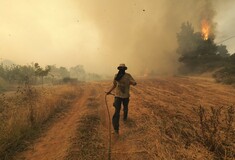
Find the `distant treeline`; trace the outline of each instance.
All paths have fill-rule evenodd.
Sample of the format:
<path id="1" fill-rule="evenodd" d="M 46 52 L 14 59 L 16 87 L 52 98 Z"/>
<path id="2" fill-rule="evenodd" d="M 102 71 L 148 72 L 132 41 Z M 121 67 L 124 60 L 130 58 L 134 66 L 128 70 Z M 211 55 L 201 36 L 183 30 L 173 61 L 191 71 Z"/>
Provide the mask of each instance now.
<path id="1" fill-rule="evenodd" d="M 227 49 L 225 45 L 221 44 L 217 45 L 214 41 L 215 35 L 211 34 L 208 39 L 204 39 L 201 32 L 195 32 L 193 27 L 191 23 L 187 22 L 182 24 L 181 29 L 179 33 L 177 33 L 177 39 L 178 45 L 177 52 L 179 55 L 179 59 L 178 59 L 181 64 L 179 71 L 182 74 L 187 74 L 208 72 L 214 72 L 214 77 L 218 82 L 222 82 L 227 84 L 231 84 L 235 83 L 235 54 L 229 54 Z"/>
<path id="2" fill-rule="evenodd" d="M 48 83 L 58 84 L 65 83 L 73 83 L 77 82 L 95 80 L 99 80 L 103 78 L 99 75 L 94 73 L 87 73 L 82 65 L 78 65 L 70 68 L 68 69 L 65 67 L 57 67 L 54 65 L 48 65 L 44 68 L 42 67 L 37 63 L 36 63 L 29 65 L 4 65 L 2 62 L 0 65 L 0 91 L 5 89 L 4 88 L 8 85 L 15 84 L 29 84 L 34 85 Z"/>

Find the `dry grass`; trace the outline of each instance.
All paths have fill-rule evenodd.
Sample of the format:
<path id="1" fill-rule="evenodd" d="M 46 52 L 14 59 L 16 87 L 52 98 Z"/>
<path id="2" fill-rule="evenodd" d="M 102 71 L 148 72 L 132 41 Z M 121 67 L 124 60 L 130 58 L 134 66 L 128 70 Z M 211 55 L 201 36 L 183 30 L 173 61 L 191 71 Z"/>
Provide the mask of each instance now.
<path id="1" fill-rule="evenodd" d="M 167 111 L 162 110 L 158 111 L 154 111 L 154 114 L 159 115 L 158 120 L 157 126 L 159 126 L 160 132 L 159 136 L 161 141 L 157 142 L 156 146 L 161 148 L 157 148 L 159 154 L 158 156 L 162 159 L 192 159 L 190 160 L 197 159 L 205 159 L 205 157 L 207 157 L 206 159 L 213 159 L 213 154 L 212 154 L 208 151 L 207 150 L 205 146 L 198 141 L 198 135 L 196 134 L 197 126 L 196 127 L 197 122 L 188 117 L 184 114 L 180 112 L 176 113 L 169 112 Z"/>
<path id="2" fill-rule="evenodd" d="M 155 113 L 162 116 L 158 120 L 158 124 L 157 124 L 160 128 L 160 134 L 161 140 L 157 146 L 163 146 L 165 147 L 156 149 L 162 154 L 161 157 L 163 159 L 199 159 L 203 157 L 207 159 L 222 159 L 229 160 L 235 158 L 234 141 L 235 137 L 234 118 L 235 113 L 233 107 L 223 108 L 213 108 L 209 111 L 202 107 L 198 107 L 200 108 L 195 109 L 195 114 L 191 116 L 199 118 L 196 120 L 193 118 L 188 117 L 184 114 L 180 113 L 173 114 L 169 112 L 162 110 Z M 166 155 L 171 155 L 170 157 L 166 157 Z"/>
<path id="3" fill-rule="evenodd" d="M 183 159 L 192 160 L 212 160 L 223 159 L 230 160 L 234 159 L 235 138 L 234 107 L 217 107 L 220 106 L 230 106 L 235 104 L 234 96 L 235 90 L 227 86 L 223 86 L 204 79 L 188 78 L 169 78 L 171 79 L 144 80 L 139 82 L 137 87 L 132 89 L 132 94 L 130 106 L 129 119 L 127 123 L 120 121 L 120 135 L 118 139 L 113 138 L 112 149 L 112 159 L 174 159 L 179 160 Z M 104 111 L 103 97 L 99 96 L 103 87 L 88 84 L 84 89 L 85 89 L 81 103 L 82 109 L 76 129 L 76 135 L 72 136 L 70 145 L 67 151 L 68 153 L 67 159 L 105 159 L 107 155 L 107 139 L 105 117 Z M 31 113 L 29 102 L 35 98 L 24 100 L 28 102 L 26 106 L 20 105 L 22 109 L 16 107 L 14 113 L 10 111 L 6 112 L 8 107 L 4 108 L 1 113 L 12 113 L 12 115 L 21 115 L 16 117 L 8 115 L 6 126 L 12 126 L 16 121 L 21 121 L 21 125 L 25 124 L 29 129 L 14 131 L 15 135 L 20 135 L 22 131 L 26 133 L 33 130 L 30 125 L 43 123 L 49 118 L 45 118 L 42 123 L 43 117 L 50 117 L 59 107 L 51 106 L 55 103 L 65 107 L 67 102 L 74 95 L 63 98 L 63 102 L 56 101 L 55 98 L 60 99 L 69 93 L 73 93 L 71 89 L 65 87 L 63 89 L 55 88 L 45 90 L 46 94 L 39 90 L 35 94 L 36 99 L 46 99 L 43 101 L 32 103 L 35 109 Z M 3 102 L 12 102 L 7 95 L 1 97 Z M 3 127 L 7 131 L 4 133 L 10 133 L 11 127 Z M 107 104 L 112 104 L 113 100 L 110 96 Z M 50 107 L 45 107 L 45 104 L 51 102 Z M 115 110 L 110 106 L 111 112 Z M 194 108 L 201 105 L 204 107 Z M 30 112 L 33 116 L 30 119 Z"/>
<path id="4" fill-rule="evenodd" d="M 234 146 L 235 135 L 234 118 L 235 114 L 234 107 L 223 108 L 221 107 L 217 108 L 211 107 L 210 112 L 204 108 L 200 106 L 196 111 L 198 115 L 200 124 L 200 131 L 196 132 L 201 143 L 209 149 L 207 150 L 209 150 L 214 153 L 216 158 L 219 159 L 231 159 L 235 157 L 235 144 Z"/>
<path id="5" fill-rule="evenodd" d="M 66 159 L 71 160 L 82 160 L 101 159 L 106 159 L 107 153 L 105 146 L 102 141 L 98 132 L 100 122 L 100 118 L 95 114 L 90 114 L 86 116 L 83 116 L 79 122 L 79 126 L 77 130 L 77 135 L 75 139 L 73 140 L 73 144 L 68 155 Z"/>
<path id="6" fill-rule="evenodd" d="M 142 146 L 147 150 L 152 157 L 151 159 L 200 159 L 204 160 L 225 159 L 229 160 L 235 158 L 234 152 L 235 138 L 234 107 L 225 107 L 221 108 L 216 106 L 230 106 L 234 104 L 234 90 L 226 86 L 219 85 L 207 80 L 202 80 L 187 78 L 174 78 L 176 79 L 158 80 L 144 80 L 143 83 L 139 83 L 138 88 L 132 88 L 132 97 L 135 101 L 131 101 L 133 107 L 136 107 L 130 113 L 136 112 L 136 124 L 141 124 L 142 129 L 134 132 L 136 134 L 141 134 L 137 138 L 144 136 L 144 141 L 140 138 Z M 200 114 L 200 108 L 192 109 L 196 106 L 200 106 L 200 104 L 204 106 L 204 112 Z M 199 117 L 203 115 L 203 119 Z M 214 108 L 209 107 L 214 106 Z"/>
<path id="7" fill-rule="evenodd" d="M 86 112 L 85 112 L 77 123 L 76 136 L 72 139 L 70 148 L 67 155 L 66 159 L 71 160 L 81 160 L 102 159 L 108 159 L 106 158 L 107 154 L 107 151 L 106 144 L 104 144 L 104 140 L 102 139 L 103 135 L 101 130 L 100 132 L 101 118 L 98 112 L 98 108 L 102 106 L 101 105 L 99 101 L 100 100 L 96 98 L 97 93 L 95 89 L 92 89 L 89 97 L 87 97 L 86 105 Z"/>
<path id="8" fill-rule="evenodd" d="M 37 88 L 30 86 L 19 87 L 17 92 L 13 93 L 3 94 L 0 95 L 0 132 L 0 159 L 8 159 L 11 157 L 12 153 L 18 150 L 22 150 L 23 144 L 33 135 L 37 134 L 40 130 L 39 128 L 51 117 L 57 112 L 66 108 L 71 105 L 72 101 L 78 96 L 81 89 L 75 86 L 58 86 L 42 88 Z"/>

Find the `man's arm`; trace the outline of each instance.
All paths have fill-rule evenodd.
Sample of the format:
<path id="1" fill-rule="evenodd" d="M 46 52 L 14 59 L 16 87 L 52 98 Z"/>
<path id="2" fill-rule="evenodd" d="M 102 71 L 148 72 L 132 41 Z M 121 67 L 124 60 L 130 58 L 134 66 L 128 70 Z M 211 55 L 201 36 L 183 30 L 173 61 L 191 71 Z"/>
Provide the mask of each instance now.
<path id="1" fill-rule="evenodd" d="M 114 77 L 113 84 L 113 85 L 111 89 L 107 92 L 106 93 L 106 94 L 110 94 L 116 87 L 117 83 Z"/>
<path id="2" fill-rule="evenodd" d="M 116 85 L 114 83 L 112 87 L 107 93 L 108 94 L 110 94 L 116 87 Z"/>
<path id="3" fill-rule="evenodd" d="M 133 86 L 137 85 L 137 84 L 133 77 L 130 75 L 130 85 L 134 85 Z"/>
<path id="4" fill-rule="evenodd" d="M 130 81 L 130 85 L 133 85 L 134 86 L 138 84 L 134 81 Z"/>

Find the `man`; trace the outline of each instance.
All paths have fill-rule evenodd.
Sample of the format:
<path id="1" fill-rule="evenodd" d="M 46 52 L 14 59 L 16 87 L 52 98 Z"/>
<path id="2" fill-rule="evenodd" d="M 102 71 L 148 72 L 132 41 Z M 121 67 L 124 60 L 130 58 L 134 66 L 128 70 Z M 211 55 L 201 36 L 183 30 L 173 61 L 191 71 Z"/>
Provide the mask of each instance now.
<path id="1" fill-rule="evenodd" d="M 125 121 L 127 120 L 128 112 L 128 108 L 130 93 L 129 94 L 130 89 L 130 85 L 136 86 L 135 85 L 137 84 L 130 74 L 125 72 L 126 69 L 127 71 L 127 67 L 124 65 L 126 64 L 120 64 L 117 69 L 119 70 L 117 74 L 115 76 L 113 81 L 113 85 L 111 89 L 106 93 L 109 94 L 116 88 L 115 93 L 115 98 L 114 102 L 115 112 L 113 116 L 112 121 L 113 127 L 115 132 L 114 133 L 118 134 L 119 132 L 119 124 L 120 114 L 121 104 L 123 104 L 123 108 L 124 114 L 123 120 Z"/>

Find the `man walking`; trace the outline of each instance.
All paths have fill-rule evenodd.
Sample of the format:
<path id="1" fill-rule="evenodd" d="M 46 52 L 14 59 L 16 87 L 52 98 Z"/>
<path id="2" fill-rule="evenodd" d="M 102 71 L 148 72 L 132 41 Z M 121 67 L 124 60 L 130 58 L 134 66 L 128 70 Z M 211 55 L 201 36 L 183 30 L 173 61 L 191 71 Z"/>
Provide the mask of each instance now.
<path id="1" fill-rule="evenodd" d="M 134 85 L 138 84 L 136 82 L 130 74 L 125 72 L 126 69 L 127 71 L 127 67 L 124 65 L 126 64 L 120 64 L 117 69 L 119 70 L 117 74 L 115 76 L 113 81 L 113 85 L 111 89 L 106 93 L 109 94 L 115 89 L 115 98 L 114 102 L 115 112 L 113 116 L 112 121 L 113 127 L 115 132 L 114 133 L 118 134 L 119 132 L 119 124 L 120 114 L 121 104 L 123 104 L 123 109 L 124 113 L 123 120 L 125 121 L 127 120 L 128 112 L 128 108 L 130 93 L 130 85 L 136 86 Z"/>

